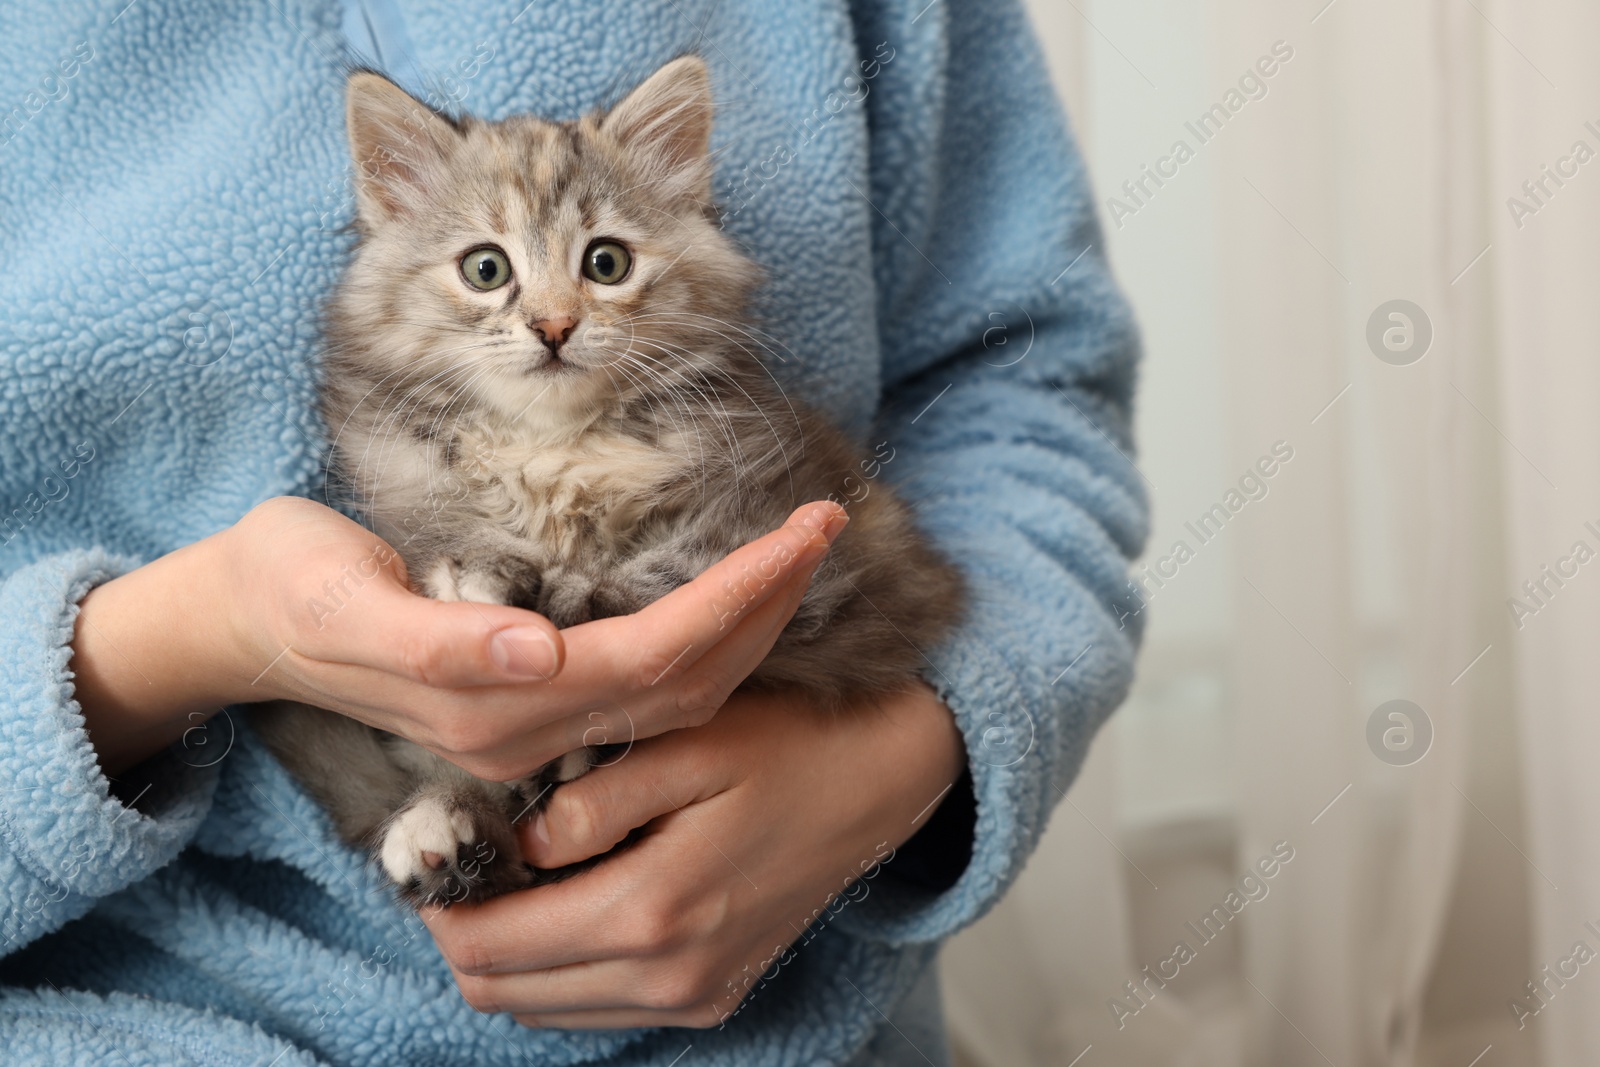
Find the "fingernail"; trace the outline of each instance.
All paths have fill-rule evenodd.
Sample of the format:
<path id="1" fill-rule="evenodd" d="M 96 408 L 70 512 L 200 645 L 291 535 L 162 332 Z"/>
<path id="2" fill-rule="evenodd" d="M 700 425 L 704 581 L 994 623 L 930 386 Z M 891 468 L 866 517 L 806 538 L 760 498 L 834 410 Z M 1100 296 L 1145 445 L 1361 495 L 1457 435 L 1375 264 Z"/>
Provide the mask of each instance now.
<path id="1" fill-rule="evenodd" d="M 547 846 L 551 844 L 551 838 L 548 828 L 546 815 L 541 811 L 537 816 L 533 826 L 534 834 L 541 843 Z"/>
<path id="2" fill-rule="evenodd" d="M 548 679 L 557 672 L 558 658 L 554 644 L 544 630 L 535 626 L 522 626 L 501 631 L 492 636 L 490 648 L 491 657 L 497 666 L 508 674 L 520 677 L 534 677 Z"/>
<path id="3" fill-rule="evenodd" d="M 834 542 L 839 534 L 849 522 L 849 515 L 842 507 L 820 505 L 813 509 L 801 520 L 801 524 L 817 529 L 822 532 L 830 545 Z"/>
<path id="4" fill-rule="evenodd" d="M 515 824 L 515 830 L 518 849 L 523 858 L 529 863 L 536 866 L 540 858 L 538 842 L 534 838 L 533 824 L 525 821 Z"/>
<path id="5" fill-rule="evenodd" d="M 834 543 L 839 535 L 850 521 L 850 515 L 840 507 L 828 521 L 827 525 L 823 528 L 823 532 L 830 545 Z"/>
<path id="6" fill-rule="evenodd" d="M 807 567 L 822 557 L 830 549 L 830 542 L 820 543 L 808 537 L 806 542 L 796 555 L 794 565 L 796 569 Z"/>

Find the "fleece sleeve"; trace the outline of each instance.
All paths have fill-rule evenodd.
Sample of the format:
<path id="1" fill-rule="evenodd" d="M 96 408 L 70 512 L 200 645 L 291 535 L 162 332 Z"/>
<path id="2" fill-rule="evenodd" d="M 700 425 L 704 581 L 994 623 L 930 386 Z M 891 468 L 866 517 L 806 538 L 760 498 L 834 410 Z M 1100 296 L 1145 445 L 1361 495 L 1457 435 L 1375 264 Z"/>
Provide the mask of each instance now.
<path id="1" fill-rule="evenodd" d="M 1141 619 L 1125 572 L 1147 536 L 1147 498 L 1132 456 L 1131 406 L 1139 344 L 1129 308 L 1111 278 L 1086 176 L 1025 16 L 1013 0 L 913 1 L 858 10 L 857 31 L 866 53 L 880 40 L 898 52 L 871 83 L 868 116 L 872 126 L 871 206 L 878 215 L 874 251 L 885 392 L 873 438 L 874 462 L 862 470 L 893 483 L 916 507 L 925 530 L 965 572 L 971 601 L 958 633 L 926 654 L 925 677 L 953 710 L 966 739 L 976 817 L 966 870 L 943 892 L 887 877 L 841 918 L 859 935 L 898 942 L 942 938 L 982 914 L 1012 883 L 1071 782 L 1098 727 L 1127 694 Z"/>
<path id="2" fill-rule="evenodd" d="M 90 548 L 48 556 L 17 568 L 0 583 L 0 955 L 7 955 L 88 911 L 96 900 L 141 879 L 174 858 L 197 829 L 210 804 L 217 774 L 208 753 L 203 759 L 194 745 L 160 754 L 112 783 L 102 774 L 74 696 L 69 661 L 79 602 L 88 589 L 134 567 L 135 561 Z"/>

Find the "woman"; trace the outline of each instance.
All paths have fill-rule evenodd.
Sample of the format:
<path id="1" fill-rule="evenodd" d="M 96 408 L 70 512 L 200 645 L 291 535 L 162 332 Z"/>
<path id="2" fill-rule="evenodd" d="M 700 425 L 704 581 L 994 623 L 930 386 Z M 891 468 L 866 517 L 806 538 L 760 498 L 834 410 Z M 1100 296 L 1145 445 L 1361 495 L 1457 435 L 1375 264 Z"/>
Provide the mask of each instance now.
<path id="1" fill-rule="evenodd" d="M 1014 4 L 643 2 L 620 6 L 291 2 L 207 11 L 140 0 L 120 9 L 58 3 L 11 15 L 0 49 L 1 135 L 0 377 L 5 432 L 0 602 L 0 868 L 6 940 L 0 1022 L 11 1063 L 940 1063 L 946 1059 L 931 967 L 938 942 L 989 906 L 1013 879 L 1100 722 L 1126 691 L 1140 617 L 1123 572 L 1145 537 L 1144 498 L 1127 454 L 1137 336 L 1105 267 L 1088 189 L 1024 19 Z M 800 562 L 712 650 L 636 702 L 637 670 L 704 618 L 720 587 L 713 572 L 637 615 L 559 632 L 526 611 L 434 603 L 412 596 L 374 538 L 312 497 L 321 445 L 313 408 L 317 309 L 348 245 L 341 86 L 349 62 L 363 58 L 440 101 L 492 118 L 524 111 L 564 119 L 606 104 L 667 59 L 690 50 L 706 56 L 718 90 L 718 189 L 727 226 L 769 273 L 760 311 L 786 357 L 772 371 L 862 441 L 861 491 L 892 481 L 967 577 L 973 601 L 958 636 L 927 653 L 925 682 L 873 715 L 821 718 L 788 697 L 737 693 L 705 720 L 770 643 L 808 577 Z M 583 728 L 587 707 L 625 695 L 640 709 L 628 757 L 562 789 L 522 844 L 546 867 L 593 856 L 648 822 L 648 839 L 567 883 L 410 918 L 252 736 L 241 702 L 311 692 L 319 704 L 383 725 L 468 766 L 516 750 L 532 765 Z M 745 553 L 770 553 L 773 538 L 825 539 L 827 512 L 803 512 Z M 554 682 L 518 675 L 516 660 L 541 654 Z M 310 624 L 300 605 L 319 594 L 338 607 Z"/>

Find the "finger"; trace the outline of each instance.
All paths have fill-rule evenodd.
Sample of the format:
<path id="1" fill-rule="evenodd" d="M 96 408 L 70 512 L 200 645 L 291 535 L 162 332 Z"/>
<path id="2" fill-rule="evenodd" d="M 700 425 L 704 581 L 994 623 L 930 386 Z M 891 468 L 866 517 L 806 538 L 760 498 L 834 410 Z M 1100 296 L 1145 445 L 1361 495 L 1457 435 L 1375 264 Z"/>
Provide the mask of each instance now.
<path id="1" fill-rule="evenodd" d="M 737 1012 L 741 1004 L 770 981 L 794 959 L 796 930 L 785 922 L 748 947 L 748 953 L 722 956 L 722 960 L 748 958 L 748 963 L 698 963 L 686 954 L 660 961 L 626 961 L 558 968 L 548 971 L 471 980 L 462 989 L 514 1015 L 525 1026 L 591 1029 L 632 1026 L 670 1026 L 705 1027 L 718 1025 Z M 628 997 L 618 997 L 618 990 L 628 990 Z"/>
<path id="2" fill-rule="evenodd" d="M 577 1030 L 614 1029 L 657 1027 L 706 1028 L 718 1025 L 723 1021 L 722 1017 L 713 1015 L 709 1011 L 698 1013 L 656 1012 L 633 1009 L 620 1011 L 557 1012 L 545 1014 L 514 1014 L 513 1019 L 522 1026 L 533 1028 L 553 1028 Z"/>
<path id="3" fill-rule="evenodd" d="M 540 762 L 582 747 L 616 744 L 629 745 L 684 726 L 698 725 L 710 716 L 765 657 L 800 604 L 822 556 L 791 574 L 781 594 L 770 598 L 749 613 L 714 648 L 694 662 L 695 687 L 684 693 L 682 674 L 677 685 L 662 682 L 658 674 L 655 685 L 639 687 L 644 697 L 622 695 L 627 704 L 611 703 L 608 707 L 577 699 L 578 711 L 527 731 L 519 737 L 518 752 L 543 754 Z M 584 687 L 615 686 L 615 678 L 605 679 L 603 671 L 617 669 L 595 660 L 605 654 L 598 642 L 620 640 L 614 628 L 623 620 L 611 619 L 564 631 L 572 661 L 549 694 L 551 706 L 564 702 L 571 708 L 570 694 L 582 694 Z"/>
<path id="4" fill-rule="evenodd" d="M 557 883 L 495 897 L 480 904 L 461 904 L 418 912 L 452 969 L 461 975 L 474 976 L 520 973 L 626 956 L 634 950 L 633 939 L 619 920 L 628 909 L 626 895 L 636 887 L 616 877 L 613 863 L 604 863 L 589 871 Z"/>
<path id="5" fill-rule="evenodd" d="M 737 686 L 745 681 L 767 656 L 801 604 L 817 568 L 823 563 L 820 558 L 792 574 L 782 591 L 750 612 L 729 635 L 704 654 L 683 677 L 684 681 L 693 676 L 696 680 L 695 692 L 707 695 L 711 703 L 720 706 Z M 679 704 L 693 702 L 680 699 Z"/>
<path id="6" fill-rule="evenodd" d="M 819 560 L 849 519 L 841 507 L 821 501 L 795 513 L 808 521 L 785 526 L 734 551 L 693 580 L 633 615 L 640 639 L 633 654 L 644 688 L 681 675 L 716 644 L 728 636 L 738 623 L 783 590 L 794 574 Z"/>
<path id="7" fill-rule="evenodd" d="M 268 668 L 282 677 L 274 687 L 274 694 L 342 714 L 374 727 L 401 736 L 457 764 L 475 776 L 489 781 L 508 781 L 532 772 L 555 758 L 583 746 L 581 732 L 567 728 L 568 710 L 539 696 L 543 683 L 509 683 L 500 683 L 458 688 L 432 688 L 389 672 L 361 665 L 317 660 L 291 650 Z M 528 743 L 535 736 L 549 736 L 546 746 Z M 545 734 L 553 720 L 563 727 L 558 733 Z M 568 736 L 580 739 L 563 743 Z"/>
<path id="8" fill-rule="evenodd" d="M 704 1029 L 720 1026 L 739 1011 L 740 1001 L 732 998 L 721 998 L 682 1009 L 660 1009 L 638 1008 L 608 1009 L 604 1008 L 568 1011 L 518 1012 L 513 1014 L 514 1020 L 525 1027 L 580 1030 L 664 1027 Z"/>
<path id="9" fill-rule="evenodd" d="M 644 965 L 637 960 L 603 960 L 596 963 L 579 963 L 536 971 L 520 971 L 514 974 L 463 974 L 455 968 L 450 969 L 462 998 L 475 1010 L 487 1014 L 509 1013 L 537 1014 L 546 1011 L 639 1011 L 644 1007 L 636 991 L 642 987 Z"/>
<path id="10" fill-rule="evenodd" d="M 582 738 L 598 732 L 605 735 L 602 743 L 626 743 L 709 720 L 718 703 L 744 677 L 717 675 L 687 693 L 673 684 L 718 642 L 727 639 L 738 624 L 786 587 L 797 568 L 813 568 L 828 548 L 824 536 L 811 527 L 785 527 L 737 551 L 705 574 L 634 615 L 599 620 L 565 629 L 566 666 L 548 694 L 551 701 L 573 708 L 575 713 L 527 736 L 527 747 L 561 753 L 589 743 Z M 730 576 L 745 572 L 751 577 L 748 586 L 734 588 Z M 643 701 L 632 699 L 642 693 L 650 695 Z"/>
<path id="11" fill-rule="evenodd" d="M 517 827 L 523 854 L 536 868 L 556 869 L 603 854 L 623 840 L 630 832 L 657 818 L 714 796 L 730 785 L 732 768 L 724 762 L 699 757 L 695 746 L 682 740 L 693 735 L 677 731 L 637 744 L 624 758 L 558 787 L 541 813 Z"/>
<path id="12" fill-rule="evenodd" d="M 690 830 L 672 834 L 651 832 L 628 849 L 585 872 L 551 884 L 490 899 L 481 904 L 426 910 L 420 914 L 452 968 L 462 974 L 480 976 L 545 970 L 580 963 L 662 954 L 679 943 L 699 917 L 672 887 L 714 862 L 727 863 Z"/>
<path id="13" fill-rule="evenodd" d="M 476 1010 L 486 1013 L 513 1012 L 540 1014 L 547 1012 L 638 1012 L 650 1010 L 652 978 L 647 974 L 648 966 L 636 958 L 582 963 L 543 970 L 500 975 L 476 976 L 452 972 L 463 998 Z"/>
<path id="14" fill-rule="evenodd" d="M 537 971 L 488 976 L 454 975 L 463 997 L 478 1011 L 532 1014 L 544 1018 L 548 1013 L 607 1014 L 647 1012 L 655 1015 L 700 1013 L 703 1018 L 711 1004 L 723 1004 L 731 1011 L 761 976 L 754 963 L 740 971 L 740 964 L 714 960 L 696 961 L 695 953 L 687 952 L 660 959 L 636 958 L 590 962 Z"/>
<path id="15" fill-rule="evenodd" d="M 551 680 L 561 671 L 565 656 L 565 639 L 549 620 L 535 613 L 507 606 L 461 602 L 442 602 L 419 596 L 392 582 L 374 580 L 357 589 L 332 606 L 311 607 L 312 653 L 319 659 L 369 667 L 434 688 L 453 688 Z"/>
<path id="16" fill-rule="evenodd" d="M 848 515 L 842 506 L 829 500 L 810 502 L 799 507 L 789 516 L 784 525 L 805 525 L 822 531 L 831 544 L 848 521 Z"/>

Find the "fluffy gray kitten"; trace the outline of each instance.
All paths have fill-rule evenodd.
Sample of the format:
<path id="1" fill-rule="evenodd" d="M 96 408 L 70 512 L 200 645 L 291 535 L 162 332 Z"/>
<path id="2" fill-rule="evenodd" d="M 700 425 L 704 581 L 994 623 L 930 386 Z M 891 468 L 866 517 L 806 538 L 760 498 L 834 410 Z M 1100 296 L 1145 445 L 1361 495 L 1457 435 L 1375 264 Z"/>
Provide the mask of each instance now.
<path id="1" fill-rule="evenodd" d="M 334 438 L 334 466 L 377 531 L 401 553 L 416 591 L 435 598 L 516 605 L 542 613 L 560 627 L 637 610 L 778 525 L 802 502 L 830 497 L 848 504 L 852 520 L 819 568 L 797 612 L 747 686 L 803 690 L 828 708 L 904 688 L 960 611 L 959 576 L 919 535 L 908 511 L 882 483 L 869 484 L 888 443 L 866 455 L 818 416 L 786 398 L 762 363 L 744 307 L 760 273 L 720 228 L 711 201 L 711 87 L 704 63 L 692 55 L 667 64 L 608 112 L 565 123 L 520 116 L 496 123 L 440 115 L 374 72 L 355 72 L 347 87 L 347 126 L 356 169 L 359 246 L 329 305 L 323 415 Z M 539 809 L 552 786 L 585 772 L 594 758 L 586 749 L 508 784 L 481 781 L 408 741 L 308 705 L 276 704 L 256 720 L 271 749 L 328 810 L 345 839 L 368 847 L 411 904 L 481 899 L 549 879 L 520 860 L 513 823 Z"/>

